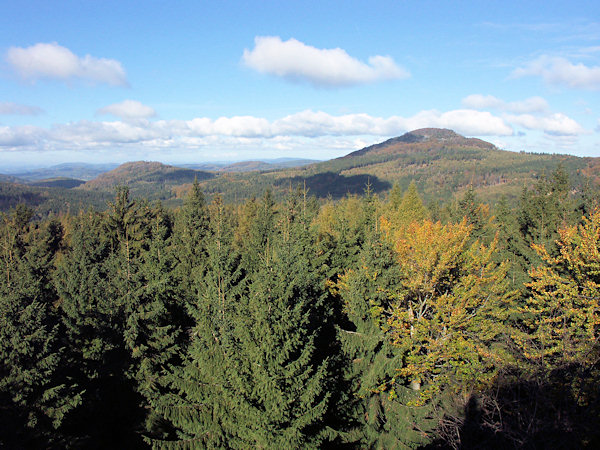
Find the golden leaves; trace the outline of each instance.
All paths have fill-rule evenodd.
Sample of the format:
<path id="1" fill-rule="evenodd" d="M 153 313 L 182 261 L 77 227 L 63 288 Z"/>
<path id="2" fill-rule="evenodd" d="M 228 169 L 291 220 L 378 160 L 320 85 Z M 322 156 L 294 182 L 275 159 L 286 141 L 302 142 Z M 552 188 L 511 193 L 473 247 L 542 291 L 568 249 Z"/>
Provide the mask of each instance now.
<path id="1" fill-rule="evenodd" d="M 541 361 L 548 366 L 584 360 L 596 344 L 600 333 L 600 210 L 596 210 L 578 226 L 565 227 L 559 230 L 558 255 L 554 257 L 542 246 L 533 246 L 546 265 L 530 269 L 531 282 L 526 285 L 532 289 L 533 294 L 522 311 L 530 336 L 521 343 L 528 358 Z"/>

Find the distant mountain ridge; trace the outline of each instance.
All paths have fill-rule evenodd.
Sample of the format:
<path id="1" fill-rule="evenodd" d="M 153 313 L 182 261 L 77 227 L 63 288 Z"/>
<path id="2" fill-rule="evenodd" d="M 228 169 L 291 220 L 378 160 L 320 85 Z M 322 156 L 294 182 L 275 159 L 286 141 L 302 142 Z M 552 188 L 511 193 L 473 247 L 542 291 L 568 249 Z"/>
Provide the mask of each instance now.
<path id="1" fill-rule="evenodd" d="M 67 178 L 85 181 L 90 180 L 105 172 L 112 170 L 119 165 L 115 163 L 99 164 L 75 163 L 64 163 L 45 168 L 37 169 L 11 174 L 12 175 L 26 181 L 36 181 L 60 178 Z"/>
<path id="2" fill-rule="evenodd" d="M 582 186 L 586 181 L 600 185 L 600 158 L 582 158 L 576 156 L 505 151 L 484 140 L 466 137 L 447 129 L 423 128 L 358 150 L 339 158 L 288 168 L 274 169 L 271 164 L 264 165 L 256 161 L 247 161 L 230 164 L 215 164 L 210 171 L 197 169 L 200 165 L 180 167 L 154 162 L 141 161 L 125 163 L 77 187 L 80 181 L 64 178 L 55 178 L 36 182 L 35 195 L 28 197 L 29 188 L 32 193 L 34 188 L 11 176 L 5 178 L 0 190 L 0 203 L 13 206 L 18 199 L 36 198 L 39 205 L 48 205 L 48 199 L 54 199 L 52 205 L 71 204 L 77 199 L 88 199 L 98 205 L 101 200 L 114 194 L 115 186 L 128 185 L 133 196 L 162 201 L 167 206 L 179 205 L 194 179 L 198 179 L 204 191 L 208 196 L 219 193 L 227 201 L 240 201 L 253 196 L 261 196 L 266 189 L 271 189 L 275 196 L 281 197 L 290 189 L 300 185 L 307 188 L 311 196 L 339 198 L 349 194 L 361 194 L 368 184 L 373 192 L 384 194 L 395 182 L 404 190 L 413 180 L 426 201 L 446 201 L 460 195 L 471 185 L 482 201 L 493 202 L 504 196 L 515 199 L 520 195 L 524 186 L 531 186 L 540 175 L 550 173 L 562 165 L 576 185 Z M 282 164 L 296 164 L 298 160 L 284 160 Z M 46 189 L 38 186 L 53 186 Z"/>
<path id="3" fill-rule="evenodd" d="M 524 185 L 530 185 L 543 173 L 551 173 L 561 163 L 573 180 L 582 180 L 584 175 L 593 179 L 598 178 L 599 158 L 583 158 L 569 155 L 539 154 L 501 150 L 491 143 L 475 138 L 467 138 L 451 130 L 435 128 L 423 128 L 350 153 L 338 158 L 297 168 L 265 173 L 260 176 L 241 176 L 228 178 L 226 184 L 220 177 L 204 182 L 206 191 L 225 193 L 226 197 L 238 199 L 248 195 L 257 195 L 268 186 L 274 186 L 275 190 L 288 188 L 297 183 L 305 183 L 310 192 L 319 197 L 339 197 L 349 193 L 362 193 L 367 182 L 375 192 L 386 191 L 396 182 L 405 190 L 411 181 L 415 181 L 420 192 L 429 201 L 445 201 L 461 193 L 471 185 L 484 201 L 495 201 L 503 195 L 514 198 L 519 197 Z"/>
<path id="4" fill-rule="evenodd" d="M 297 167 L 320 162 L 319 160 L 295 158 L 277 158 L 279 159 L 265 160 L 250 160 L 231 163 L 208 163 L 192 164 L 178 165 L 178 167 L 190 168 L 200 170 L 220 172 L 241 172 L 258 171 L 275 170 L 285 168 Z"/>

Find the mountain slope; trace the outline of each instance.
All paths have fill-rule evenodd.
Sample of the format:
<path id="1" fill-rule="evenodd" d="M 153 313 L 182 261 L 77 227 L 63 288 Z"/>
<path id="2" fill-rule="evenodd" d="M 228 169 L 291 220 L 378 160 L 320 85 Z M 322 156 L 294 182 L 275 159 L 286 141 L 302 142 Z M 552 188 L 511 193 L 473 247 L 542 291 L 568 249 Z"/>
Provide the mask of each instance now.
<path id="1" fill-rule="evenodd" d="M 104 173 L 82 185 L 76 189 L 96 191 L 112 191 L 116 186 L 127 185 L 130 189 L 133 195 L 146 197 L 150 199 L 162 199 L 166 200 L 174 196 L 171 190 L 174 186 L 192 183 L 196 177 L 199 181 L 213 178 L 214 174 L 208 172 L 171 166 L 156 162 L 137 161 L 123 164 L 112 170 Z"/>
<path id="2" fill-rule="evenodd" d="M 493 201 L 504 195 L 514 198 L 519 195 L 524 185 L 530 185 L 539 174 L 552 172 L 561 163 L 575 182 L 581 179 L 583 174 L 592 177 L 597 176 L 600 158 L 583 158 L 565 155 L 535 154 L 500 150 L 491 143 L 478 139 L 464 137 L 450 130 L 430 128 L 425 128 L 361 149 L 339 158 L 299 168 L 278 171 L 259 175 L 231 176 L 225 181 L 221 177 L 203 183 L 208 192 L 221 192 L 229 199 L 258 194 L 268 186 L 275 186 L 276 193 L 298 183 L 305 183 L 311 194 L 321 197 L 331 196 L 339 197 L 349 193 L 361 193 L 368 181 L 376 192 L 386 191 L 396 181 L 405 190 L 413 179 L 426 200 L 447 200 L 462 193 L 471 184 L 483 200 Z"/>
<path id="3" fill-rule="evenodd" d="M 583 158 L 572 156 L 503 151 L 483 140 L 464 137 L 450 130 L 428 128 L 413 131 L 387 141 L 358 150 L 340 158 L 299 167 L 276 170 L 242 172 L 204 171 L 171 166 L 155 162 L 134 162 L 124 164 L 74 189 L 43 188 L 5 182 L 0 190 L 0 210 L 23 200 L 51 211 L 64 210 L 65 205 L 81 207 L 82 203 L 88 201 L 97 206 L 102 199 L 112 198 L 115 186 L 128 185 L 133 196 L 162 201 L 168 206 L 177 206 L 196 177 L 207 194 L 220 193 L 226 201 L 240 201 L 253 196 L 261 196 L 266 189 L 272 189 L 275 196 L 282 197 L 291 187 L 306 186 L 310 196 L 340 198 L 347 194 L 361 194 L 368 183 L 375 193 L 385 193 L 396 182 L 405 190 L 413 180 L 426 201 L 446 201 L 461 195 L 467 187 L 473 186 L 480 199 L 487 202 L 494 202 L 504 195 L 514 199 L 520 195 L 524 186 L 531 186 L 542 173 L 551 173 L 561 164 L 569 175 L 575 186 L 581 186 L 588 180 L 600 187 L 600 158 Z M 54 180 L 59 186 L 75 182 L 66 180 Z M 253 164 L 243 163 L 245 170 Z"/>

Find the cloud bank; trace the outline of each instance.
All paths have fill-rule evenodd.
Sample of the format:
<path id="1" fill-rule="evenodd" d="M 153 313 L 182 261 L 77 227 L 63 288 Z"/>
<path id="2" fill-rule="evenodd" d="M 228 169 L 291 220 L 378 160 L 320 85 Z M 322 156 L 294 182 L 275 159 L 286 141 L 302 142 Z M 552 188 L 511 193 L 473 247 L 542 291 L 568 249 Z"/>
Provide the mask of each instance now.
<path id="1" fill-rule="evenodd" d="M 155 117 L 156 113 L 154 109 L 135 100 L 129 100 L 129 99 L 122 102 L 109 105 L 97 110 L 96 114 L 101 115 L 109 114 L 120 118 L 124 120 Z"/>
<path id="2" fill-rule="evenodd" d="M 578 123 L 576 121 L 561 113 L 555 113 L 545 116 L 539 117 L 529 114 L 525 114 L 513 116 L 506 116 L 507 120 L 516 125 L 518 125 L 531 130 L 541 130 L 550 135 L 555 136 L 577 136 L 586 133 L 586 130 Z"/>
<path id="3" fill-rule="evenodd" d="M 213 119 L 204 117 L 187 120 L 150 120 L 137 116 L 136 120 L 114 121 L 81 121 L 55 125 L 49 128 L 35 127 L 0 127 L 0 150 L 19 150 L 26 146 L 29 150 L 90 149 L 132 144 L 154 148 L 198 148 L 216 141 L 233 140 L 237 142 L 266 141 L 289 145 L 295 142 L 326 137 L 340 138 L 347 141 L 347 137 L 371 136 L 382 138 L 399 135 L 410 130 L 427 127 L 451 128 L 462 134 L 480 136 L 509 136 L 513 134 L 511 126 L 503 119 L 488 112 L 462 109 L 443 112 L 434 110 L 422 111 L 411 117 L 392 116 L 387 118 L 376 117 L 365 114 L 351 114 L 335 116 L 321 111 L 306 110 L 274 120 L 251 116 L 236 116 Z M 117 105 L 119 110 L 125 102 Z"/>
<path id="4" fill-rule="evenodd" d="M 551 136 L 576 136 L 588 133 L 580 124 L 573 119 L 561 113 L 551 113 L 549 106 L 546 100 L 540 97 L 531 97 L 521 101 L 507 102 L 491 95 L 486 96 L 478 94 L 474 94 L 466 97 L 462 100 L 463 105 L 476 109 L 488 109 L 500 111 L 502 112 L 501 116 L 507 123 L 530 130 L 534 130 L 541 131 Z"/>
<path id="5" fill-rule="evenodd" d="M 338 87 L 355 85 L 385 80 L 402 79 L 410 76 L 409 72 L 397 65 L 391 57 L 378 55 L 369 57 L 367 64 L 352 57 L 344 50 L 340 48 L 328 49 L 320 49 L 305 44 L 293 38 L 283 42 L 280 37 L 255 37 L 255 47 L 251 50 L 245 49 L 241 60 L 246 66 L 259 72 L 272 75 L 296 82 L 307 82 L 319 87 Z"/>
<path id="6" fill-rule="evenodd" d="M 574 88 L 593 90 L 600 90 L 600 66 L 589 67 L 581 63 L 575 65 L 565 58 L 544 55 L 517 69 L 512 72 L 511 76 L 515 78 L 530 76 L 539 76 L 547 83 L 555 85 L 562 85 Z"/>
<path id="7" fill-rule="evenodd" d="M 65 81 L 78 79 L 93 83 L 102 83 L 114 86 L 128 86 L 125 70 L 119 62 L 113 59 L 99 58 L 88 55 L 81 57 L 76 55 L 68 49 L 55 43 L 38 43 L 32 46 L 24 48 L 18 47 L 10 47 L 6 54 L 6 61 L 23 80 L 34 81 L 41 79 L 49 79 Z"/>

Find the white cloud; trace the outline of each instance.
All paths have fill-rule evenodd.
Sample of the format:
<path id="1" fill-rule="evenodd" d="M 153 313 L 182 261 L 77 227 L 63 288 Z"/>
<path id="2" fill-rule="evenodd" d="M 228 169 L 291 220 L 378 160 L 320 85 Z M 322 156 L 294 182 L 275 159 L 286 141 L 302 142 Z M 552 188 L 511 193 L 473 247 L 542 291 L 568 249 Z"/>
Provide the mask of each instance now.
<path id="1" fill-rule="evenodd" d="M 561 57 L 552 57 L 544 55 L 517 69 L 512 72 L 511 76 L 517 78 L 527 76 L 541 76 L 548 84 L 563 85 L 576 88 L 595 90 L 600 89 L 600 66 L 589 67 L 581 63 L 575 65 L 565 58 Z"/>
<path id="2" fill-rule="evenodd" d="M 101 115 L 108 114 L 118 117 L 125 120 L 130 119 L 150 118 L 156 116 L 156 111 L 149 106 L 145 105 L 138 101 L 134 100 L 124 100 L 124 101 L 106 106 L 98 110 L 97 114 Z"/>
<path id="3" fill-rule="evenodd" d="M 453 129 L 462 134 L 474 136 L 509 136 L 513 134 L 512 128 L 501 118 L 486 112 L 465 109 L 445 112 L 434 111 L 423 111 L 411 117 L 392 116 L 387 118 L 376 117 L 365 114 L 351 114 L 336 116 L 320 111 L 306 110 L 272 121 L 259 117 L 247 116 L 222 117 L 217 119 L 197 118 L 190 120 L 148 120 L 143 118 L 131 121 L 82 121 L 55 125 L 48 129 L 37 127 L 0 127 L 0 146 L 6 150 L 27 145 L 30 150 L 68 150 L 106 148 L 132 145 L 149 148 L 195 148 L 209 145 L 213 142 L 234 142 L 241 145 L 251 145 L 255 147 L 261 142 L 282 147 L 297 148 L 299 142 L 305 144 L 320 139 L 327 138 L 330 145 L 338 139 L 345 147 L 349 141 L 357 142 L 367 136 L 373 136 L 374 141 L 424 127 L 440 127 Z"/>
<path id="4" fill-rule="evenodd" d="M 578 122 L 561 113 L 555 113 L 547 116 L 539 117 L 528 114 L 515 115 L 506 117 L 507 121 L 531 130 L 541 130 L 548 135 L 557 136 L 574 136 L 588 133 Z"/>
<path id="5" fill-rule="evenodd" d="M 63 124 L 55 126 L 48 132 L 48 139 L 50 143 L 57 142 L 61 145 L 67 145 L 75 147 L 91 147 L 115 144 L 121 144 L 149 142 L 156 139 L 167 139 L 169 135 L 164 135 L 158 130 L 154 129 L 152 122 L 146 121 L 141 121 L 134 123 L 117 121 L 111 122 L 96 122 L 83 120 L 78 122 Z"/>
<path id="6" fill-rule="evenodd" d="M 385 80 L 408 78 L 410 74 L 404 69 L 396 64 L 391 57 L 377 55 L 368 58 L 368 64 L 350 56 L 345 50 L 339 48 L 329 49 L 319 49 L 305 44 L 293 38 L 283 42 L 280 37 L 255 37 L 255 46 L 253 50 L 244 50 L 242 60 L 245 65 L 259 72 L 273 75 L 294 81 L 305 81 L 319 87 L 332 87 L 347 86 Z"/>
<path id="7" fill-rule="evenodd" d="M 0 115 L 37 115 L 42 113 L 43 111 L 40 107 L 25 105 L 8 102 L 0 102 Z"/>
<path id="8" fill-rule="evenodd" d="M 456 131 L 461 134 L 475 136 L 509 136 L 513 134 L 513 129 L 502 118 L 495 116 L 488 112 L 465 109 L 440 113 L 436 111 L 427 111 L 420 113 L 408 122 L 412 125 L 407 129 L 412 129 L 426 127 L 433 127 L 448 128 Z"/>
<path id="9" fill-rule="evenodd" d="M 521 101 L 507 102 L 491 95 L 486 96 L 478 94 L 474 94 L 466 97 L 462 100 L 462 104 L 467 107 L 475 109 L 490 109 L 510 112 L 518 114 L 527 113 L 539 113 L 548 111 L 549 106 L 546 100 L 541 97 L 531 97 Z"/>
<path id="10" fill-rule="evenodd" d="M 47 131 L 38 127 L 30 126 L 22 126 L 16 127 L 0 126 L 0 148 L 10 149 L 18 149 L 21 147 L 39 147 L 40 143 L 47 137 Z"/>
<path id="11" fill-rule="evenodd" d="M 121 63 L 113 59 L 99 58 L 88 55 L 81 57 L 76 55 L 68 49 L 55 43 L 39 43 L 26 48 L 12 47 L 7 51 L 6 60 L 23 79 L 34 81 L 38 79 L 53 79 L 65 81 L 73 79 L 79 79 L 95 83 L 104 83 L 115 86 L 127 86 L 126 75 Z"/>
<path id="12" fill-rule="evenodd" d="M 548 135 L 553 136 L 575 136 L 589 133 L 582 126 L 573 119 L 561 113 L 551 113 L 547 101 L 540 97 L 532 97 L 521 101 L 507 102 L 490 95 L 485 96 L 477 94 L 466 96 L 462 101 L 463 105 L 478 109 L 491 109 L 505 112 L 501 116 L 507 123 L 513 126 L 527 128 L 525 129 L 542 131 Z"/>

